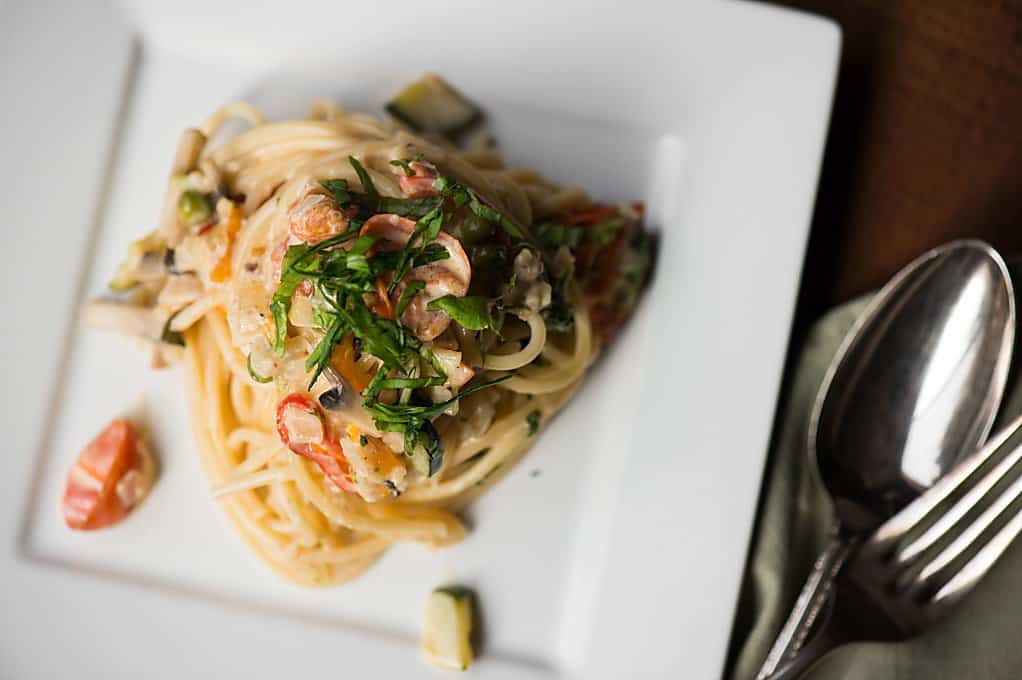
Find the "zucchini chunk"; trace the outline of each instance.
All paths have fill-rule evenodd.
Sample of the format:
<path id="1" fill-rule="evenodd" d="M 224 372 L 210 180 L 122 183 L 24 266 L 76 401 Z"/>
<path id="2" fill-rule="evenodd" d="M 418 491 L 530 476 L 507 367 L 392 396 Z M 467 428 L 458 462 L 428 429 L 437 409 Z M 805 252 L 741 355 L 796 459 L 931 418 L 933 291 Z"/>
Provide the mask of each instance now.
<path id="1" fill-rule="evenodd" d="M 386 109 L 391 115 L 417 132 L 448 135 L 463 129 L 476 120 L 480 114 L 479 109 L 471 102 L 440 77 L 433 74 L 428 74 L 408 85 L 393 99 L 386 105 Z"/>
<path id="2" fill-rule="evenodd" d="M 473 653 L 470 640 L 473 623 L 473 597 L 471 591 L 461 587 L 446 587 L 433 590 L 429 598 L 425 613 L 422 643 L 422 652 L 428 662 L 438 667 L 457 670 L 466 670 L 473 660 Z"/>

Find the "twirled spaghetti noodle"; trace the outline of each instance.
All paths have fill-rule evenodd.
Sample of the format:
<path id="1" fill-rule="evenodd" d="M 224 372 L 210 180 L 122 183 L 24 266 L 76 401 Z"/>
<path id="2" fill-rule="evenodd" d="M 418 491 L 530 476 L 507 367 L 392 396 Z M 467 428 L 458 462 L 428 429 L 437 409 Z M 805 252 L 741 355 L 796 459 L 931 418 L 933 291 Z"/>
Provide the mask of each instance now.
<path id="1" fill-rule="evenodd" d="M 462 150 L 443 140 L 418 136 L 396 123 L 346 111 L 335 102 L 315 102 L 308 120 L 269 122 L 247 103 L 229 104 L 182 137 L 159 230 L 137 244 L 118 274 L 135 310 L 162 334 L 148 333 L 160 364 L 182 353 L 192 425 L 206 477 L 224 511 L 251 550 L 286 580 L 309 585 L 339 584 L 360 574 L 395 541 L 441 546 L 460 541 L 466 530 L 456 513 L 517 461 L 573 393 L 604 342 L 629 313 L 649 257 L 642 249 L 641 207 L 593 206 L 583 190 L 559 188 L 531 170 L 507 168 L 492 144 Z M 220 139 L 224 124 L 239 117 L 251 127 L 230 139 Z M 152 251 L 168 264 L 163 272 L 142 273 Z M 389 342 L 402 352 L 399 365 L 387 364 Z M 494 270 L 504 278 L 484 282 Z"/>

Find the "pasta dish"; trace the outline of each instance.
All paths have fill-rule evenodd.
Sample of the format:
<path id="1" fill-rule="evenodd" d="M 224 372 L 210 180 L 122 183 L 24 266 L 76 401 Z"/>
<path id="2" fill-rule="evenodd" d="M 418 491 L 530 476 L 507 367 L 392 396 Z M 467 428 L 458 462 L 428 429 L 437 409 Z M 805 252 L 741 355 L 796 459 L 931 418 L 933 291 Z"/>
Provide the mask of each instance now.
<path id="1" fill-rule="evenodd" d="M 642 204 L 597 204 L 581 189 L 559 187 L 531 169 L 506 166 L 494 142 L 480 129 L 479 113 L 470 102 L 434 75 L 407 87 L 390 105 L 387 120 L 346 110 L 334 102 L 317 102 L 306 120 L 271 122 L 246 103 L 229 104 L 180 138 L 158 227 L 132 246 L 110 285 L 119 296 L 90 303 L 86 319 L 95 326 L 135 335 L 152 352 L 154 366 L 182 362 L 193 430 L 207 478 L 223 510 L 250 548 L 278 574 L 302 585 L 338 584 L 357 576 L 396 541 L 444 547 L 466 534 L 457 512 L 514 465 L 571 396 L 598 353 L 631 313 L 651 265 L 651 240 L 643 228 Z M 246 131 L 228 137 L 224 124 L 241 118 Z"/>

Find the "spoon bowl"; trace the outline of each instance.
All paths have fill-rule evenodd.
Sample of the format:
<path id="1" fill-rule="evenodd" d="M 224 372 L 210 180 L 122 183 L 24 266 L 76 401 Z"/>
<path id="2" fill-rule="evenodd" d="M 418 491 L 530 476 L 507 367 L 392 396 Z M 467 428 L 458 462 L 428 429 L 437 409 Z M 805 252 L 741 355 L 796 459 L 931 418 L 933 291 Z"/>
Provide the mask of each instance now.
<path id="1" fill-rule="evenodd" d="M 845 530 L 857 533 L 874 529 L 932 485 L 964 455 L 979 448 L 993 424 L 1008 374 L 1014 330 L 1014 298 L 1004 261 L 987 245 L 976 241 L 958 241 L 929 252 L 915 261 L 877 294 L 849 334 L 820 389 L 810 424 L 809 452 L 816 460 L 820 478 L 833 499 L 837 516 Z"/>

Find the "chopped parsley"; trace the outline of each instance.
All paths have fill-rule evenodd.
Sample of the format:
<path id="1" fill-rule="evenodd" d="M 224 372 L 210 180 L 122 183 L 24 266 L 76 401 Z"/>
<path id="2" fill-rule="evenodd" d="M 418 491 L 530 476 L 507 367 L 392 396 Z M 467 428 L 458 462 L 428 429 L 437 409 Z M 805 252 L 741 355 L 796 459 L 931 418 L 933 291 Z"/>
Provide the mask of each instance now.
<path id="1" fill-rule="evenodd" d="M 246 363 L 247 369 L 250 376 L 256 383 L 264 384 L 272 381 L 272 377 L 260 375 L 254 368 L 252 362 L 252 354 L 250 353 L 247 358 Z"/>
<path id="2" fill-rule="evenodd" d="M 350 336 L 357 351 L 378 358 L 380 365 L 362 394 L 363 404 L 380 431 L 402 433 L 405 453 L 420 472 L 431 476 L 441 468 L 444 447 L 432 420 L 448 411 L 460 399 L 509 379 L 513 375 L 469 385 L 445 401 L 432 403 L 426 390 L 448 384 L 447 374 L 428 343 L 420 342 L 400 321 L 411 304 L 426 288 L 425 281 L 407 280 L 410 270 L 451 257 L 448 248 L 437 241 L 442 231 L 453 222 L 456 234 L 461 219 L 488 226 L 482 232 L 488 239 L 500 229 L 499 247 L 533 249 L 542 256 L 549 273 L 557 250 L 608 246 L 618 238 L 626 221 L 619 216 L 586 226 L 550 222 L 537 225 L 529 232 L 463 184 L 441 175 L 433 181 L 435 195 L 413 198 L 381 196 L 369 173 L 355 157 L 348 157 L 361 189 L 357 191 L 346 179 L 321 179 L 320 184 L 349 217 L 348 230 L 314 245 L 300 244 L 289 247 L 283 258 L 279 285 L 269 305 L 274 324 L 272 343 L 275 352 L 284 354 L 288 336 L 288 323 L 293 297 L 299 289 L 312 296 L 313 319 L 323 332 L 304 364 L 311 376 L 310 389 L 330 363 L 338 343 Z M 500 308 L 501 297 L 447 295 L 429 301 L 425 309 L 444 313 L 466 331 L 499 331 L 503 313 Z M 550 330 L 569 330 L 574 324 L 571 290 L 575 279 L 570 263 L 551 277 L 552 303 L 541 311 Z M 378 251 L 375 236 L 360 234 L 366 221 L 379 214 L 392 214 L 416 221 L 408 240 L 400 249 Z M 650 262 L 649 248 L 640 243 L 628 261 L 623 281 L 636 291 L 644 278 Z M 375 311 L 378 295 L 392 296 L 399 285 L 404 286 L 392 310 L 388 304 L 385 316 Z M 536 408 L 526 416 L 529 437 L 538 433 L 543 413 Z M 389 162 L 409 176 L 416 175 L 408 159 L 395 159 Z M 509 289 L 514 289 L 517 274 L 512 274 Z M 358 440 L 364 446 L 368 441 L 363 435 Z"/>
<path id="3" fill-rule="evenodd" d="M 539 245 L 532 236 L 494 208 L 481 200 L 475 192 L 459 183 L 455 182 L 444 176 L 439 176 L 434 183 L 434 187 L 441 195 L 450 199 L 457 208 L 467 205 L 475 216 L 487 222 L 497 225 L 516 242 L 525 242 L 535 246 Z"/>
<path id="4" fill-rule="evenodd" d="M 425 446 L 428 451 L 434 437 L 439 445 L 439 438 L 430 422 L 431 418 L 441 415 L 453 404 L 464 397 L 510 379 L 513 375 L 506 375 L 499 378 L 467 387 L 449 399 L 435 404 L 422 405 L 414 404 L 387 404 L 367 395 L 364 405 L 373 417 L 376 425 L 381 431 L 390 431 L 403 433 L 405 437 L 405 453 L 412 454 L 416 446 Z"/>
<path id="5" fill-rule="evenodd" d="M 598 247 L 606 247 L 615 239 L 626 221 L 620 217 L 615 217 L 599 223 L 590 225 L 566 225 L 552 222 L 542 223 L 533 227 L 533 233 L 545 248 L 550 249 L 566 246 L 573 249 L 583 245 L 592 245 Z"/>
<path id="6" fill-rule="evenodd" d="M 498 327 L 489 310 L 489 302 L 485 297 L 475 296 L 456 297 L 451 295 L 447 295 L 433 300 L 427 304 L 427 309 L 444 312 L 466 329 L 478 331 L 486 329 L 491 329 L 496 331 Z"/>
<path id="7" fill-rule="evenodd" d="M 395 159 L 390 161 L 390 165 L 402 168 L 405 175 L 410 177 L 415 175 L 415 171 L 411 168 L 409 160 L 404 159 Z"/>
<path id="8" fill-rule="evenodd" d="M 550 305 L 540 311 L 548 330 L 561 332 L 570 330 L 574 324 L 574 308 L 571 303 L 569 289 L 574 281 L 570 272 L 563 276 L 552 280 L 551 299 Z"/>
<path id="9" fill-rule="evenodd" d="M 368 173 L 357 159 L 349 156 L 349 161 L 363 187 L 363 192 L 352 191 L 346 179 L 324 179 L 319 182 L 332 196 L 339 206 L 356 206 L 359 210 L 358 218 L 361 222 L 375 214 L 388 213 L 410 218 L 419 219 L 439 207 L 443 199 L 440 195 L 418 198 L 399 198 L 380 195 Z"/>
<path id="10" fill-rule="evenodd" d="M 460 393 L 440 403 L 427 403 L 418 391 L 447 384 L 447 376 L 436 356 L 401 324 L 401 316 L 425 287 L 425 282 L 405 279 L 409 270 L 450 257 L 448 249 L 435 241 L 455 211 L 467 205 L 474 215 L 501 227 L 515 241 L 528 241 L 530 236 L 464 186 L 440 176 L 435 183 L 438 195 L 419 198 L 382 197 L 367 170 L 353 156 L 348 159 L 362 187 L 358 192 L 344 179 L 321 179 L 320 184 L 351 217 L 347 231 L 314 245 L 300 244 L 289 247 L 283 258 L 279 285 L 269 305 L 274 322 L 273 348 L 283 355 L 288 337 L 288 319 L 294 294 L 308 281 L 312 287 L 313 319 L 324 331 L 306 361 L 306 370 L 311 371 L 310 389 L 330 363 L 336 345 L 350 335 L 360 351 L 380 359 L 380 368 L 362 393 L 364 405 L 381 431 L 403 433 L 405 451 L 417 469 L 432 476 L 443 461 L 443 446 L 431 419 L 444 413 L 461 398 L 509 379 L 511 375 L 465 387 Z M 461 297 L 445 296 L 430 302 L 427 309 L 444 312 L 467 330 L 497 329 L 498 325 L 490 313 L 491 300 L 481 296 Z M 396 214 L 416 221 L 411 237 L 399 251 L 372 252 L 376 238 L 360 234 L 364 222 L 377 214 Z M 373 312 L 368 302 L 378 293 L 380 276 L 389 275 L 388 295 L 403 281 L 405 286 L 397 302 L 393 320 Z M 379 398 L 385 390 L 399 390 L 397 403 L 386 403 Z M 396 160 L 391 163 L 410 173 L 410 161 Z M 423 365 L 432 367 L 431 375 L 421 375 Z"/>
<path id="11" fill-rule="evenodd" d="M 526 420 L 528 427 L 528 436 L 533 436 L 538 430 L 541 416 L 541 412 L 537 409 L 530 412 L 526 418 Z"/>
<path id="12" fill-rule="evenodd" d="M 416 253 L 424 253 L 429 243 L 437 238 L 443 225 L 445 214 L 439 205 L 417 221 L 408 241 L 400 252 L 398 259 L 394 267 L 394 275 L 387 292 L 391 292 L 413 266 Z"/>
<path id="13" fill-rule="evenodd" d="M 407 283 L 405 288 L 400 297 L 395 309 L 395 318 L 400 319 L 407 307 L 418 293 L 420 293 L 425 287 L 425 283 L 418 280 L 412 280 Z"/>

